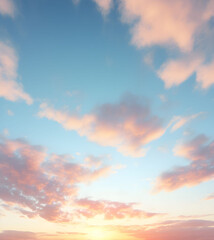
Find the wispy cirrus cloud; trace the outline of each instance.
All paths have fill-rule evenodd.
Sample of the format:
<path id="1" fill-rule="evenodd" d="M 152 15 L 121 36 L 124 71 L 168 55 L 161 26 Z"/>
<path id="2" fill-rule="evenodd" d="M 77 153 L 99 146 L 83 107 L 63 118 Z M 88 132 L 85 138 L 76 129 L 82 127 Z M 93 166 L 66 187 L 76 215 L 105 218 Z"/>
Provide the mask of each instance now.
<path id="1" fill-rule="evenodd" d="M 0 3 L 0 14 L 5 15 L 9 15 L 7 16 L 14 17 L 15 15 L 15 8 L 16 10 L 13 0 L 1 0 Z"/>
<path id="2" fill-rule="evenodd" d="M 174 123 L 171 128 L 171 132 L 173 132 L 179 129 L 193 120 L 197 118 L 203 114 L 205 113 L 201 112 L 199 113 L 186 116 L 174 116 L 172 120 L 170 121 L 173 123 Z"/>
<path id="3" fill-rule="evenodd" d="M 157 180 L 156 185 L 154 191 L 158 192 L 162 190 L 168 191 L 172 191 L 185 186 L 193 186 L 201 183 L 207 181 L 214 179 L 214 170 L 213 166 L 214 162 L 214 141 L 209 142 L 209 139 L 204 135 L 198 135 L 193 139 L 188 142 L 181 144 L 177 145 L 174 149 L 174 155 L 188 159 L 190 162 L 190 164 L 185 166 L 180 167 L 176 167 L 169 171 L 163 173 Z"/>
<path id="4" fill-rule="evenodd" d="M 23 100 L 28 104 L 32 104 L 33 100 L 30 95 L 26 93 L 23 89 L 23 88 L 22 84 L 17 82 L 17 72 L 18 58 L 14 50 L 11 46 L 9 46 L 2 42 L 0 42 L 0 86 L 1 84 L 0 93 L 0 97 L 2 97 L 10 101 L 14 101 Z"/>
<path id="5" fill-rule="evenodd" d="M 61 124 L 66 130 L 75 130 L 82 136 L 86 136 L 89 140 L 104 146 L 110 146 L 115 147 L 118 151 L 127 156 L 138 157 L 144 156 L 146 152 L 144 146 L 152 141 L 161 137 L 164 133 L 166 129 L 163 126 L 162 120 L 157 116 L 153 115 L 149 106 L 136 97 L 131 95 L 127 95 L 118 103 L 112 104 L 110 103 L 99 106 L 93 111 L 91 113 L 80 116 L 63 111 L 57 110 L 43 103 L 40 107 L 40 111 L 38 115 L 57 122 Z"/>

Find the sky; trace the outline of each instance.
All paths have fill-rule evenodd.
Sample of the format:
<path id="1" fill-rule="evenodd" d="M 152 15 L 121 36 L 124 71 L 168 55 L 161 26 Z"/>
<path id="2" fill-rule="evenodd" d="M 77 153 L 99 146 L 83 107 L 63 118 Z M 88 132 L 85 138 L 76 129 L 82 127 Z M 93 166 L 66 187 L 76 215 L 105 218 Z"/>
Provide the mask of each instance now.
<path id="1" fill-rule="evenodd" d="M 214 130 L 213 126 L 214 118 L 214 0 L 42 0 L 0 0 L 0 240 L 203 240 L 213 240 L 214 232 Z"/>

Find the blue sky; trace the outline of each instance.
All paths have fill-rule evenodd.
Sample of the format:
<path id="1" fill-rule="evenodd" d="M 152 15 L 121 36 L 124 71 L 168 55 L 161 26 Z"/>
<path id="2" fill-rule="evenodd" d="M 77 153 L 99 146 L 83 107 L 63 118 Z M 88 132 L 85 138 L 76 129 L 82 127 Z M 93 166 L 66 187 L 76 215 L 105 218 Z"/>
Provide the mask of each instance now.
<path id="1" fill-rule="evenodd" d="M 92 239 L 97 233 L 97 239 L 109 232 L 105 239 L 137 239 L 154 240 L 156 236 L 161 240 L 174 240 L 175 235 L 163 235 L 167 221 L 175 221 L 169 226 L 172 232 L 180 231 L 181 237 L 184 232 L 183 225 L 186 221 L 190 234 L 190 240 L 195 239 L 195 230 L 191 224 L 197 221 L 200 227 L 205 225 L 213 231 L 213 157 L 213 124 L 214 120 L 213 103 L 214 65 L 213 34 L 214 0 L 180 1 L 156 0 L 152 3 L 146 0 L 82 0 L 78 1 L 60 0 L 1 0 L 0 5 L 0 108 L 1 113 L 0 130 L 0 210 L 0 239 L 13 239 L 14 234 L 24 238 L 27 230 L 31 239 L 47 240 L 50 233 L 54 239 L 73 239 L 73 235 L 58 233 L 64 231 L 69 232 L 75 224 L 75 239 Z M 149 224 L 159 232 L 157 236 L 144 227 Z M 209 232 L 205 230 L 205 240 L 211 240 Z M 42 230 L 38 227 L 42 221 L 44 224 Z M 28 191 L 35 185 L 34 193 Z M 132 226 L 139 224 L 139 230 Z M 22 227 L 16 224 L 22 221 Z M 128 233 L 123 227 L 128 226 Z"/>

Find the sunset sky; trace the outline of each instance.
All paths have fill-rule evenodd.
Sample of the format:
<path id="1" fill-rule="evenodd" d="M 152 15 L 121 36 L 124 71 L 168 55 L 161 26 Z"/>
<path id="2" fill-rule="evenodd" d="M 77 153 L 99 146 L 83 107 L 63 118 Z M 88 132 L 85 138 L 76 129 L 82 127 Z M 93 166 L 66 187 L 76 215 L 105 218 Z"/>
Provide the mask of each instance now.
<path id="1" fill-rule="evenodd" d="M 214 0 L 0 0 L 0 240 L 214 240 L 214 57 Z"/>

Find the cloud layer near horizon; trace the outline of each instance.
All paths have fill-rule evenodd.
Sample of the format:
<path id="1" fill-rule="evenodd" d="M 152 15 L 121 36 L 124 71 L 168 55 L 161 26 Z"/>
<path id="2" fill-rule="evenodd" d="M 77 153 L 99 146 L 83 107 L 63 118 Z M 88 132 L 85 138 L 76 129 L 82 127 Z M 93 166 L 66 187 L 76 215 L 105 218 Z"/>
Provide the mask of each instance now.
<path id="1" fill-rule="evenodd" d="M 152 240 L 179 240 L 183 239 L 194 240 L 200 240 L 202 239 L 207 240 L 211 240 L 213 239 L 214 231 L 214 222 L 212 221 L 200 220 L 175 220 L 173 221 L 168 221 L 160 223 L 155 225 L 135 226 L 125 226 L 117 227 L 117 229 L 126 234 L 137 239 Z"/>
<path id="2" fill-rule="evenodd" d="M 183 239 L 194 240 L 202 240 L 200 239 L 209 240 L 213 240 L 214 228 L 214 221 L 202 220 L 171 220 L 150 225 L 137 225 L 129 226 L 131 225 L 123 226 L 119 225 L 115 226 L 108 225 L 103 227 L 107 233 L 109 230 L 117 233 L 121 233 L 130 238 L 131 237 L 135 239 L 154 240 L 179 240 Z M 18 240 L 35 240 L 58 239 L 63 239 L 64 235 L 75 237 L 75 239 L 84 239 L 88 238 L 87 234 L 79 232 L 58 232 L 55 234 L 50 234 L 29 232 L 8 230 L 6 230 L 0 233 L 0 240 L 14 240 L 15 237 Z"/>

